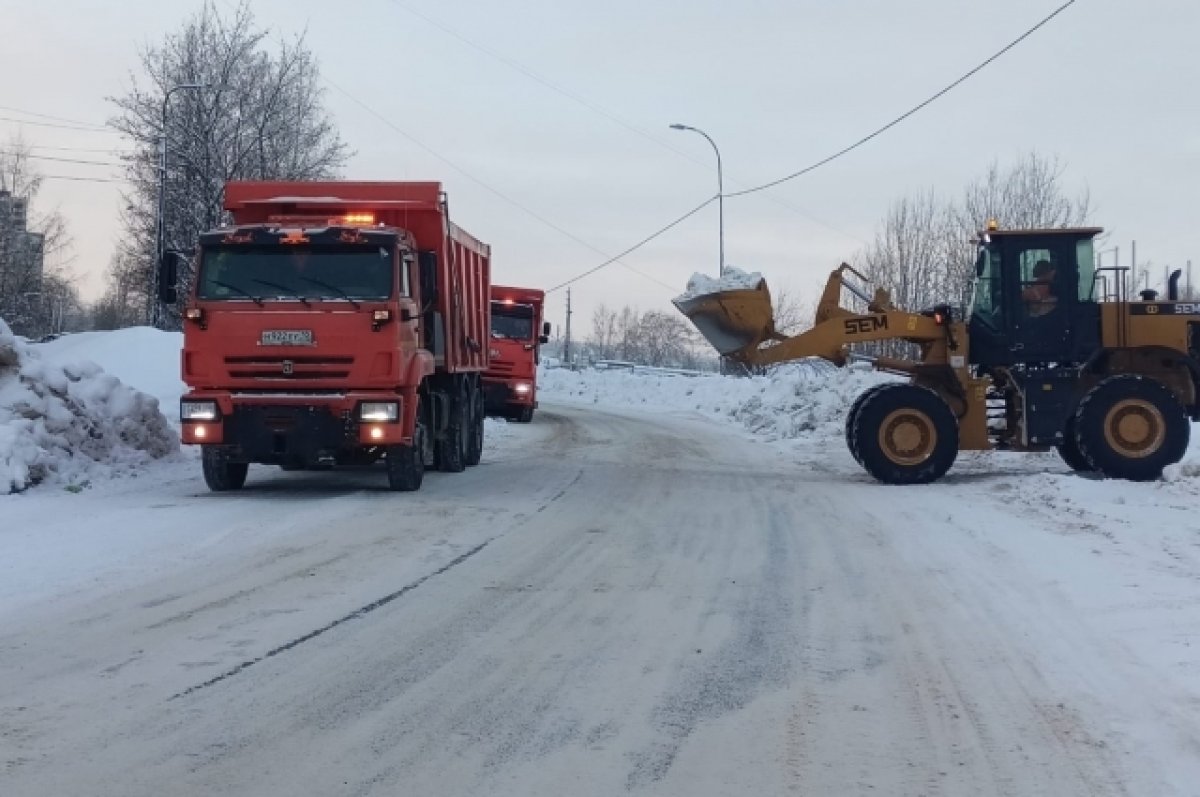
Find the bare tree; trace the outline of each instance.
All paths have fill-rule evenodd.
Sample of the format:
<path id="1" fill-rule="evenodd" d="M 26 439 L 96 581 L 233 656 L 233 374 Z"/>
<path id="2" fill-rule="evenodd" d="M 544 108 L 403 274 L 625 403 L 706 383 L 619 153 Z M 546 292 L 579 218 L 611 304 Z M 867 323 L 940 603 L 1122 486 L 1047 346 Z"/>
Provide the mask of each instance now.
<path id="1" fill-rule="evenodd" d="M 588 343 L 591 349 L 593 357 L 597 359 L 610 359 L 614 356 L 618 340 L 618 320 L 617 313 L 601 303 L 593 310 L 592 325 L 592 335 Z"/>
<path id="2" fill-rule="evenodd" d="M 210 2 L 159 45 L 141 52 L 142 73 L 125 95 L 111 99 L 118 111 L 111 124 L 130 138 L 136 149 L 124 159 L 132 189 L 126 194 L 123 220 L 127 233 L 110 275 L 110 298 L 128 303 L 127 314 L 139 308 L 147 315 L 154 299 L 149 295 L 156 253 L 156 215 L 159 179 L 159 147 L 165 135 L 168 152 L 164 238 L 167 246 L 189 248 L 201 231 L 218 225 L 223 220 L 223 192 L 226 181 L 238 179 L 310 180 L 334 177 L 350 155 L 323 104 L 317 61 L 301 36 L 268 49 L 267 32 L 257 27 L 248 3 L 243 1 L 228 17 Z M 201 84 L 207 89 L 170 92 L 182 84 Z M 185 288 L 195 276 L 190 272 L 179 275 Z"/>

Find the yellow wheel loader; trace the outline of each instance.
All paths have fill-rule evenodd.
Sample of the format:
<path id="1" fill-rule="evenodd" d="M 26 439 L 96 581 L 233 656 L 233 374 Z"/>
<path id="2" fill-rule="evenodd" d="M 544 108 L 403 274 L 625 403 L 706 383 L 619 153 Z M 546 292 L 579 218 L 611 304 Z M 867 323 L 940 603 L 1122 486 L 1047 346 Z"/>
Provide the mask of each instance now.
<path id="1" fill-rule="evenodd" d="M 979 236 L 974 295 L 967 317 L 956 317 L 948 305 L 915 312 L 896 308 L 886 290 L 863 291 L 864 278 L 844 263 L 829 276 L 811 329 L 793 337 L 775 330 L 767 284 L 675 299 L 675 304 L 721 355 L 753 367 L 818 356 L 841 367 L 856 356 L 855 345 L 888 340 L 906 340 L 915 354 L 911 359 L 863 356 L 881 370 L 909 376 L 908 382 L 883 383 L 863 393 L 848 411 L 845 436 L 852 455 L 874 478 L 889 484 L 928 483 L 946 474 L 960 450 L 1048 451 L 1053 446 L 1072 469 L 1132 480 L 1152 480 L 1183 457 L 1189 442 L 1190 420 L 1200 420 L 1200 303 L 1178 300 L 1178 271 L 1171 275 L 1166 300 L 1147 290 L 1131 301 L 1126 290 L 1126 268 L 1095 268 L 1093 242 L 1100 228 L 1001 230 L 991 223 Z M 862 309 L 842 307 L 844 290 L 858 297 Z"/>

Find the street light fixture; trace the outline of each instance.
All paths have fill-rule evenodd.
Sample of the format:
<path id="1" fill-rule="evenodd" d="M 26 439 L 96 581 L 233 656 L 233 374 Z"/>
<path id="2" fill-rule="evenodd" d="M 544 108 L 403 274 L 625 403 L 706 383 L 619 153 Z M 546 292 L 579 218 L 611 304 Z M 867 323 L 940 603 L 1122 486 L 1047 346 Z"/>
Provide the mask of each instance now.
<path id="1" fill-rule="evenodd" d="M 158 265 L 162 258 L 165 250 L 165 192 L 167 169 L 168 138 L 167 133 L 167 115 L 169 101 L 174 93 L 181 90 L 199 90 L 208 88 L 213 84 L 205 83 L 179 83 L 164 93 L 161 109 L 159 182 L 158 191 L 155 258 L 152 298 L 152 326 L 158 326 L 161 318 L 161 304 L 158 297 L 159 289 Z"/>
<path id="2" fill-rule="evenodd" d="M 716 144 L 710 136 L 702 130 L 694 127 L 678 123 L 670 124 L 671 129 L 683 131 L 691 131 L 699 134 L 707 140 L 715 152 L 717 161 L 718 196 L 719 218 L 719 276 L 724 278 L 725 270 L 724 240 L 723 201 L 723 179 L 721 154 Z"/>

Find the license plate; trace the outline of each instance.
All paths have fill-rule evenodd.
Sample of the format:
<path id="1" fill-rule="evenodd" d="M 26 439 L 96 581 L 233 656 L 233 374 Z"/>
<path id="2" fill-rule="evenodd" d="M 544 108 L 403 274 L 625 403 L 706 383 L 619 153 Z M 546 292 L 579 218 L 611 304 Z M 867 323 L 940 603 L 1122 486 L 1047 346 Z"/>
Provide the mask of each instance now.
<path id="1" fill-rule="evenodd" d="M 261 334 L 260 345 L 267 346 L 312 346 L 314 342 L 312 330 L 264 330 Z"/>

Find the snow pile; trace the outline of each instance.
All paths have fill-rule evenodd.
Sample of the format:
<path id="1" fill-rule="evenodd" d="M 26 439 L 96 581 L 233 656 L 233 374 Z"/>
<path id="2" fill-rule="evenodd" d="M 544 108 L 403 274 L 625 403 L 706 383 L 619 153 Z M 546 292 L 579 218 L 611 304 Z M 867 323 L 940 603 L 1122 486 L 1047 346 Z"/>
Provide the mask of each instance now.
<path id="1" fill-rule="evenodd" d="M 702 296 L 729 290 L 755 290 L 763 280 L 761 273 L 757 272 L 746 272 L 731 266 L 726 266 L 724 276 L 718 279 L 696 272 L 688 281 L 685 293 L 675 298 L 674 302 L 682 302 Z"/>
<path id="2" fill-rule="evenodd" d="M 776 368 L 770 375 L 741 378 L 714 375 L 692 377 L 622 371 L 543 369 L 539 376 L 539 391 L 549 401 L 572 401 L 605 406 L 622 405 L 667 410 L 692 411 L 733 420 L 757 434 L 774 440 L 814 437 L 824 440 L 841 437 L 846 413 L 853 402 L 867 387 L 892 378 L 867 369 L 851 368 L 840 369 L 820 361 L 805 361 Z"/>
<path id="3" fill-rule="evenodd" d="M 177 452 L 179 446 L 176 432 L 159 410 L 159 400 L 130 388 L 89 361 L 60 366 L 41 358 L 34 348 L 14 336 L 0 318 L 0 494 L 12 493 L 51 478 L 78 484 L 92 476 L 134 471 L 151 461 Z M 126 352 L 126 359 L 134 360 L 136 352 Z"/>
<path id="4" fill-rule="evenodd" d="M 87 332 L 66 335 L 47 343 L 32 347 L 45 361 L 64 366 L 73 366 L 83 363 L 95 363 L 125 384 L 158 399 L 160 407 L 172 421 L 176 419 L 179 398 L 187 389 L 180 376 L 180 353 L 182 349 L 182 333 L 163 331 L 148 327 L 132 327 L 118 330 Z"/>

